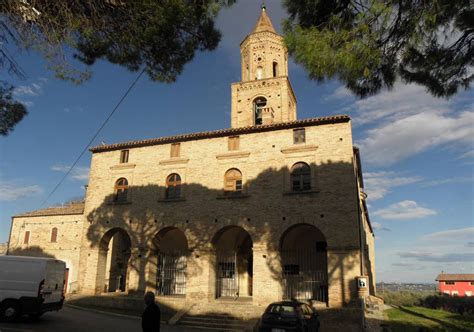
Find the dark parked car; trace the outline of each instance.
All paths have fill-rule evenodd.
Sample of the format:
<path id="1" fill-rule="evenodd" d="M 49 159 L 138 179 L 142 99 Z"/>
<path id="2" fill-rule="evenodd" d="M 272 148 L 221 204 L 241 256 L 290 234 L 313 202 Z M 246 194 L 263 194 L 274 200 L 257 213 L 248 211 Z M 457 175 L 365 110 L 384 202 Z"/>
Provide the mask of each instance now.
<path id="1" fill-rule="evenodd" d="M 260 332 L 318 332 L 320 323 L 319 322 L 318 315 L 314 309 L 307 304 L 295 301 L 284 301 L 272 303 L 268 306 L 261 318 L 259 329 Z"/>

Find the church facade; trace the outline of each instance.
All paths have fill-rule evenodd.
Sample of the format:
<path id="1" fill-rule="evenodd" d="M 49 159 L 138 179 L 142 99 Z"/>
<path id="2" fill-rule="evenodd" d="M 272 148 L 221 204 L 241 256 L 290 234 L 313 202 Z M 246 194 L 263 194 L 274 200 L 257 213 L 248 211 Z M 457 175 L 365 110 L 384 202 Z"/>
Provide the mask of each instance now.
<path id="1" fill-rule="evenodd" d="M 152 290 L 162 303 L 178 308 L 188 303 L 211 303 L 227 299 L 239 300 L 262 306 L 281 299 L 312 301 L 332 307 L 344 306 L 358 299 L 358 277 L 366 277 L 369 294 L 375 295 L 374 237 L 366 207 L 359 152 L 353 145 L 350 118 L 344 115 L 298 120 L 296 98 L 288 77 L 288 54 L 282 38 L 275 31 L 264 8 L 255 28 L 241 43 L 242 80 L 231 85 L 232 95 L 231 128 L 219 130 L 98 146 L 93 148 L 89 180 L 85 201 L 74 206 L 46 209 L 13 217 L 9 253 L 28 253 L 29 248 L 37 247 L 39 253 L 69 260 L 74 293 L 95 295 L 116 292 L 133 295 Z"/>

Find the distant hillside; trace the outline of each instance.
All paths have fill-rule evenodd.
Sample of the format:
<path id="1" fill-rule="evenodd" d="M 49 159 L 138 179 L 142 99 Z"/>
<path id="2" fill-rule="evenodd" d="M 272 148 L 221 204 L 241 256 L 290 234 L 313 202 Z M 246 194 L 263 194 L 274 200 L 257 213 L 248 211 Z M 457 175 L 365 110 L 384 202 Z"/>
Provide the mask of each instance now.
<path id="1" fill-rule="evenodd" d="M 379 294 L 385 291 L 393 291 L 391 292 L 400 291 L 437 291 L 437 284 L 433 283 L 388 283 L 382 282 L 376 284 L 377 292 Z"/>

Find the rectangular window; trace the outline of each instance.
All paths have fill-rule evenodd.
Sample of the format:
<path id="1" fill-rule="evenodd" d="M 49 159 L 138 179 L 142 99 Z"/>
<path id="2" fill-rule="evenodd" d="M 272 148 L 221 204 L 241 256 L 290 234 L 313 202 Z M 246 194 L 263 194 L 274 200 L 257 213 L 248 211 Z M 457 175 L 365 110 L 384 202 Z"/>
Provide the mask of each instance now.
<path id="1" fill-rule="evenodd" d="M 470 297 L 472 296 L 472 291 L 465 291 L 465 296 Z"/>
<path id="2" fill-rule="evenodd" d="M 26 231 L 24 237 L 24 244 L 29 244 L 30 235 L 30 231 Z"/>
<path id="3" fill-rule="evenodd" d="M 474 285 L 474 281 L 473 283 L 471 280 L 470 285 Z"/>
<path id="4" fill-rule="evenodd" d="M 128 163 L 129 155 L 129 150 L 122 150 L 121 152 L 120 159 L 120 163 Z"/>
<path id="5" fill-rule="evenodd" d="M 170 154 L 171 158 L 178 157 L 180 156 L 180 143 L 173 143 L 172 145 L 171 143 L 171 147 Z"/>
<path id="6" fill-rule="evenodd" d="M 293 132 L 293 136 L 294 144 L 298 144 L 305 143 L 305 128 L 300 128 L 298 129 L 294 129 Z"/>
<path id="7" fill-rule="evenodd" d="M 228 137 L 228 150 L 230 151 L 234 151 L 239 150 L 239 136 Z"/>
<path id="8" fill-rule="evenodd" d="M 455 285 L 455 282 L 453 281 L 445 281 L 445 285 Z"/>

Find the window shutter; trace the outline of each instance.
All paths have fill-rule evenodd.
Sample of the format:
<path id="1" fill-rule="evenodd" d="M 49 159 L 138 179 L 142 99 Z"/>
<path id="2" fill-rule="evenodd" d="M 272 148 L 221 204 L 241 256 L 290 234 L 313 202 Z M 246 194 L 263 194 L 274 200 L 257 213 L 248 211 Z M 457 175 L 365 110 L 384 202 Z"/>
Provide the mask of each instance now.
<path id="1" fill-rule="evenodd" d="M 180 155 L 180 143 L 174 143 L 172 144 L 171 145 L 171 154 L 170 154 L 172 158 L 175 157 L 179 157 Z"/>

